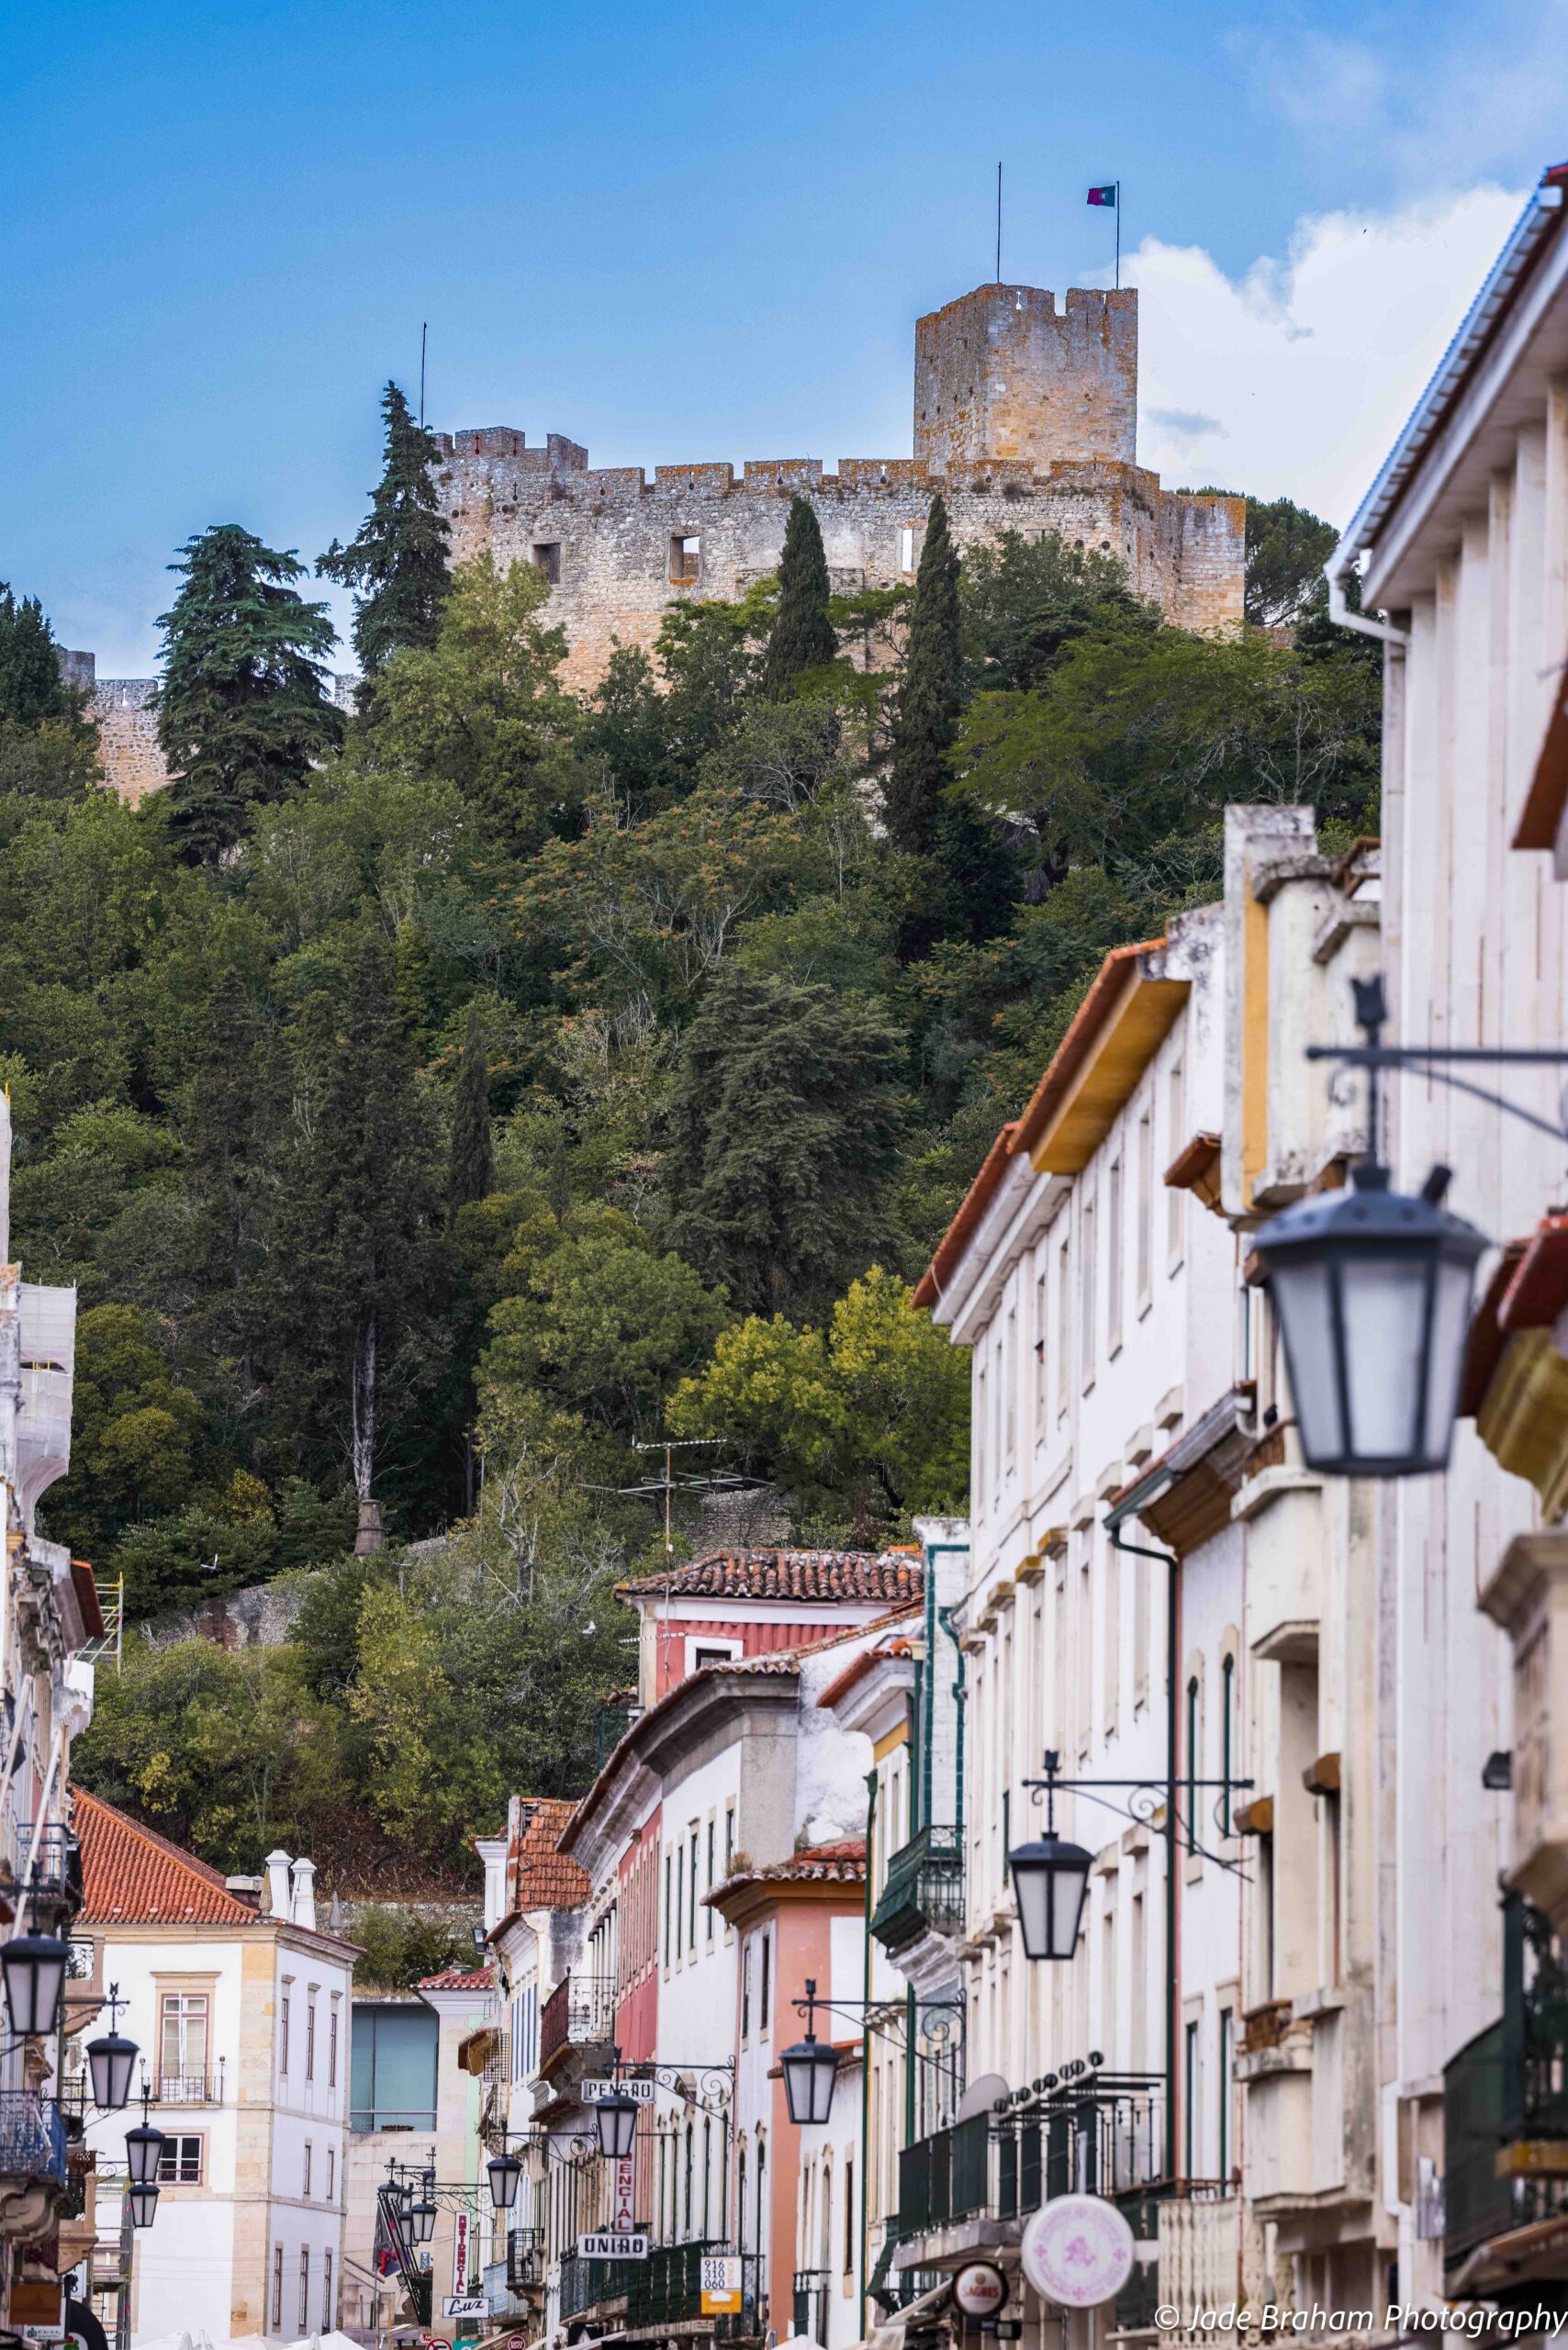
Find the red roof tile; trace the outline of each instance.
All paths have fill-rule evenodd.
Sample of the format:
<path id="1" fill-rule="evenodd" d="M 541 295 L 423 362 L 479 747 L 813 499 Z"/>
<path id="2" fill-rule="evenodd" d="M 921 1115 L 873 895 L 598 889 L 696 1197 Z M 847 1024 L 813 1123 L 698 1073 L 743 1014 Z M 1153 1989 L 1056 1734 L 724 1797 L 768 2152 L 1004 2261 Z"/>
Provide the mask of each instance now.
<path id="1" fill-rule="evenodd" d="M 674 1570 L 618 1585 L 621 1595 L 666 1595 L 889 1604 L 918 1598 L 923 1591 L 923 1562 L 909 1553 L 750 1549 L 719 1551 Z"/>
<path id="2" fill-rule="evenodd" d="M 756 1884 L 823 1883 L 851 1886 L 864 1883 L 866 1845 L 864 1836 L 845 1839 L 797 1852 L 779 1862 L 763 1866 L 740 1869 L 704 1897 L 704 1903 L 718 1906 L 744 1887 Z"/>
<path id="3" fill-rule="evenodd" d="M 466 1970 L 453 1966 L 429 1977 L 420 1978 L 417 1987 L 421 1990 L 455 1991 L 485 1991 L 493 1987 L 495 1977 L 490 1969 Z"/>
<path id="4" fill-rule="evenodd" d="M 560 1839 L 577 1807 L 570 1799 L 541 1798 L 534 1803 L 510 1858 L 515 1874 L 512 1897 L 514 1909 L 519 1912 L 548 1908 L 573 1908 L 587 1901 L 591 1888 L 587 1873 L 577 1862 L 558 1850 Z"/>
<path id="5" fill-rule="evenodd" d="M 256 1924 L 258 1909 L 227 1891 L 222 1874 L 84 1789 L 73 1789 L 73 1823 L 82 1847 L 84 1890 L 82 1919 L 92 1923 L 140 1922 Z"/>

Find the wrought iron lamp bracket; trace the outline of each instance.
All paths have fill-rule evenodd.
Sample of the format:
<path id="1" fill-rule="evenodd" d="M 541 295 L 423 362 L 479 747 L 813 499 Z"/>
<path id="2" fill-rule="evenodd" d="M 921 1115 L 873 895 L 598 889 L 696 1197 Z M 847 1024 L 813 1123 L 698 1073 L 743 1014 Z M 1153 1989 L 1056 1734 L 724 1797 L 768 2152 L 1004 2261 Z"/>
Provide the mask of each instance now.
<path id="1" fill-rule="evenodd" d="M 1256 1784 L 1251 1778 L 1190 1776 L 1125 1779 L 1109 1777 L 1065 1778 L 1059 1774 L 1058 1751 L 1047 1750 L 1044 1758 L 1045 1777 L 1023 1780 L 1034 1805 L 1046 1804 L 1048 1831 L 1054 1830 L 1054 1802 L 1058 1793 L 1080 1793 L 1137 1825 L 1152 1825 L 1168 1800 L 1173 1807 L 1172 1830 L 1190 1852 L 1244 1879 L 1248 1874 L 1238 1860 L 1207 1849 L 1196 1840 L 1195 1807 L 1190 1801 L 1186 1818 L 1182 1818 L 1177 1797 L 1183 1789 L 1191 1797 L 1200 1791 L 1215 1792 L 1214 1823 L 1216 1835 L 1226 1835 L 1226 1807 L 1232 1794 L 1250 1790 Z M 1124 1799 L 1114 1802 L 1106 1791 L 1116 1790 Z"/>

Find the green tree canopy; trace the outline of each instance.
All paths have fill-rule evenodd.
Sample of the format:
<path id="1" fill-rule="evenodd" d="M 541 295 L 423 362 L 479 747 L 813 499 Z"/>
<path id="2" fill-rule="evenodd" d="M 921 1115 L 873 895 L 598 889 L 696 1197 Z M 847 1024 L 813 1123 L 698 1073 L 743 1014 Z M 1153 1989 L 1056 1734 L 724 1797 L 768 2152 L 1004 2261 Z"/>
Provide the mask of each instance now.
<path id="1" fill-rule="evenodd" d="M 355 589 L 354 646 L 363 670 L 362 696 L 396 651 L 429 647 L 435 644 L 442 609 L 449 589 L 449 525 L 440 512 L 432 474 L 439 454 L 433 437 L 414 420 L 400 387 L 388 381 L 381 404 L 386 431 L 383 475 L 372 495 L 371 509 L 355 538 L 344 547 L 336 539 L 317 562 L 315 572 Z"/>
<path id="2" fill-rule="evenodd" d="M 325 605 L 305 602 L 290 584 L 305 573 L 293 553 L 274 552 L 237 524 L 218 524 L 186 543 L 174 569 L 184 580 L 172 609 L 158 621 L 164 636 L 164 672 L 157 700 L 159 738 L 173 778 L 162 804 L 181 853 L 196 862 L 213 862 L 246 837 L 256 809 L 285 798 L 342 738 L 343 720 L 323 693 L 323 665 L 335 636 Z"/>
<path id="3" fill-rule="evenodd" d="M 0 722 L 32 730 L 47 720 L 63 720 L 73 715 L 73 699 L 63 683 L 51 627 L 37 598 L 17 599 L 8 584 L 0 581 Z"/>
<path id="4" fill-rule="evenodd" d="M 778 701 L 790 692 L 802 674 L 823 667 L 836 657 L 837 639 L 828 613 L 831 586 L 820 527 L 813 509 L 806 499 L 797 497 L 790 502 L 778 576 L 778 599 L 768 636 L 761 671 L 761 690 L 767 699 Z"/>

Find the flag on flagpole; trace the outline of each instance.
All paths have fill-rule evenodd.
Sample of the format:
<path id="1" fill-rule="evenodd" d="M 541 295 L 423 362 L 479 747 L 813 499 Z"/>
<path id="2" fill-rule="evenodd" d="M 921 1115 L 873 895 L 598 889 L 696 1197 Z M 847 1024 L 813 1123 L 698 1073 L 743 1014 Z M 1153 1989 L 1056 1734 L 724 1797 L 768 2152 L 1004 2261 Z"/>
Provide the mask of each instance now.
<path id="1" fill-rule="evenodd" d="M 1088 206 L 1115 208 L 1117 201 L 1117 183 L 1091 187 L 1087 195 Z"/>

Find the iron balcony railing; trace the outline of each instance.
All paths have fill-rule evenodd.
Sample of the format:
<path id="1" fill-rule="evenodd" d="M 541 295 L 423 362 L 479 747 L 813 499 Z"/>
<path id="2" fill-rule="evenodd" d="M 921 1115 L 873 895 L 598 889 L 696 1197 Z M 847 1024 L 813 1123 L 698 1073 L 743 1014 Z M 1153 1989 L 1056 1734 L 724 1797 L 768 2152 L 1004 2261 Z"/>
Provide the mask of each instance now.
<path id="1" fill-rule="evenodd" d="M 560 2317 L 565 2321 L 607 2302 L 623 2300 L 629 2292 L 631 2273 L 644 2263 L 584 2259 L 573 2255 L 564 2257 L 560 2265 Z"/>
<path id="2" fill-rule="evenodd" d="M 0 2176 L 64 2183 L 67 2160 L 67 2136 L 64 2118 L 56 2100 L 27 2090 L 0 2091 Z"/>
<path id="3" fill-rule="evenodd" d="M 613 2035 L 615 1986 L 612 1978 L 578 1974 L 566 1976 L 552 1993 L 541 2011 L 539 2064 L 543 2072 L 566 2047 L 592 2045 L 609 2041 Z"/>
<path id="4" fill-rule="evenodd" d="M 819 2269 L 795 2271 L 793 2281 L 793 2326 L 796 2336 L 805 2336 L 818 2344 L 826 2343 L 828 2300 L 831 2284 L 831 2271 Z"/>
<path id="5" fill-rule="evenodd" d="M 885 1886 L 870 1923 L 872 1934 L 890 1953 L 909 1945 L 924 1930 L 958 1934 L 964 1923 L 964 1869 L 961 1830 L 951 1825 L 927 1825 L 890 1857 Z"/>
<path id="6" fill-rule="evenodd" d="M 1152 2076 L 1106 2074 L 1079 2063 L 1038 2082 L 1021 2103 L 1013 2099 L 917 2141 L 901 2152 L 898 2232 L 902 2242 L 974 2217 L 1018 2219 L 1057 2196 L 1073 2191 L 1115 2196 L 1158 2177 L 1162 2148 L 1161 2083 Z"/>
<path id="7" fill-rule="evenodd" d="M 15 1861 L 6 1874 L 6 1889 L 13 1898 L 27 1898 L 56 1920 L 74 1917 L 81 1908 L 84 1893 L 81 1847 L 72 1830 L 62 1822 L 46 1822 L 39 1835 L 37 1853 L 33 1854 L 34 1823 L 21 1822 L 15 1829 Z M 31 1873 L 23 1883 L 30 1854 L 32 1858 Z"/>
<path id="8" fill-rule="evenodd" d="M 192 2106 L 222 2103 L 223 2099 L 223 2081 L 221 2076 L 216 2077 L 203 2074 L 166 2073 L 159 2076 L 151 2088 L 152 2103 L 161 2106 Z"/>
<path id="9" fill-rule="evenodd" d="M 627 2330 L 666 2326 L 701 2317 L 701 2266 L 703 2260 L 720 2255 L 740 2259 L 742 2308 L 738 2313 L 720 2315 L 713 2320 L 716 2339 L 744 2339 L 761 2330 L 759 2260 L 756 2254 L 737 2255 L 723 2242 L 703 2241 L 653 2248 L 645 2260 L 627 2261 L 595 2260 L 568 2255 L 560 2264 L 560 2314 L 563 2322 L 610 2303 L 624 2301 Z"/>
<path id="10" fill-rule="evenodd" d="M 513 2291 L 538 2285 L 543 2281 L 545 2263 L 543 2228 L 535 2226 L 514 2228 L 506 2237 L 506 2282 Z"/>
<path id="11" fill-rule="evenodd" d="M 1568 1969 L 1548 1918 L 1515 1894 L 1504 1900 L 1504 2014 L 1463 2046 L 1444 2068 L 1444 2266 L 1454 2270 L 1489 2239 L 1533 2222 L 1568 2215 L 1568 2177 L 1554 2165 L 1568 2162 Z"/>

